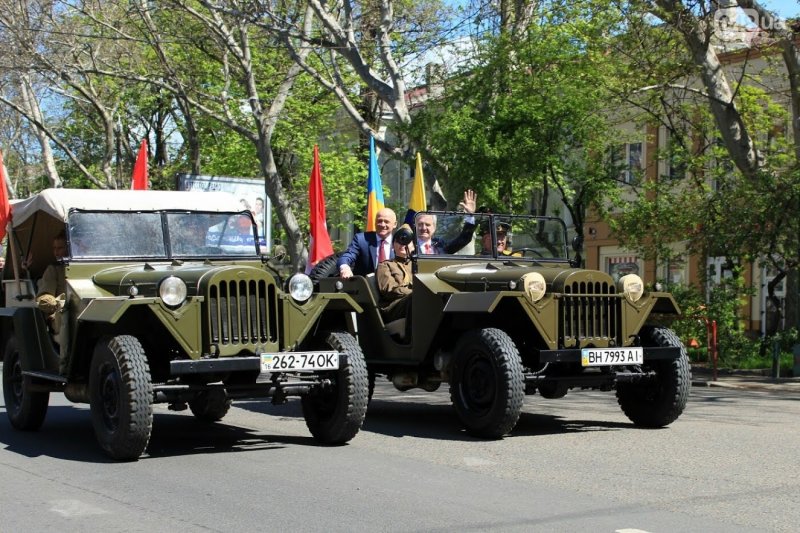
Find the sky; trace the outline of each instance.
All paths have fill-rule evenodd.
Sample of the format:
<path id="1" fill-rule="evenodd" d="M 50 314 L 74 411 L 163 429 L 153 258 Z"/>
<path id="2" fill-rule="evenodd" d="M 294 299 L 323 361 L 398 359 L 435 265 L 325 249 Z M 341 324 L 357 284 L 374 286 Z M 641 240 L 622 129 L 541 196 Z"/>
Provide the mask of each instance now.
<path id="1" fill-rule="evenodd" d="M 800 13 L 800 2 L 797 0 L 761 0 L 763 5 L 764 5 L 769 9 L 776 12 L 781 18 L 790 18 L 798 16 Z"/>

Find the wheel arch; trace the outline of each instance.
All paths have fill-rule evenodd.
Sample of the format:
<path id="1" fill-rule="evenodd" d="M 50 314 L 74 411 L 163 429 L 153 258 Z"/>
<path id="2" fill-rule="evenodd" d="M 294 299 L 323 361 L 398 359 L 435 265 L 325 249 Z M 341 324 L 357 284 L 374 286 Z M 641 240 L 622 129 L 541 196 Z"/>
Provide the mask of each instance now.
<path id="1" fill-rule="evenodd" d="M 58 372 L 58 355 L 55 351 L 44 317 L 36 307 L 20 307 L 18 308 L 3 308 L 0 314 L 2 337 L 2 345 L 0 349 L 4 351 L 9 339 L 13 337 L 17 340 L 17 348 L 20 353 L 20 360 L 23 370 L 38 370 Z"/>
<path id="2" fill-rule="evenodd" d="M 112 338 L 118 335 L 130 335 L 137 338 L 142 345 L 154 378 L 165 378 L 169 372 L 169 353 L 174 352 L 188 354 L 182 343 L 176 341 L 173 331 L 166 326 L 157 314 L 152 312 L 148 305 L 135 305 L 128 307 L 122 315 L 115 317 L 115 321 L 77 320 L 68 371 L 70 377 L 82 379 L 87 377 L 96 345 L 101 339 Z"/>
<path id="3" fill-rule="evenodd" d="M 497 298 L 490 310 L 465 312 L 446 312 L 436 340 L 438 347 L 448 351 L 452 350 L 458 342 L 461 335 L 466 332 L 480 328 L 496 328 L 504 331 L 511 337 L 523 356 L 531 350 L 547 349 L 547 343 L 524 309 L 520 299 L 515 297 Z M 454 330 L 459 335 L 453 335 Z"/>

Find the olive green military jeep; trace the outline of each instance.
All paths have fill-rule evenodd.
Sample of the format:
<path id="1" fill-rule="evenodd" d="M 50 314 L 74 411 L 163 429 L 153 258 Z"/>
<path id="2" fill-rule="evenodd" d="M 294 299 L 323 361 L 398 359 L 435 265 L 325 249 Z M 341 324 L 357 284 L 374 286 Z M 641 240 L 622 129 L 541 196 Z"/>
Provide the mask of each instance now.
<path id="1" fill-rule="evenodd" d="M 90 404 L 92 423 L 100 445 L 113 459 L 136 460 L 146 449 L 153 423 L 153 403 L 164 403 L 176 411 L 187 407 L 201 421 L 219 421 L 226 415 L 233 399 L 258 397 L 281 403 L 291 396 L 301 396 L 304 418 L 312 435 L 321 443 L 337 444 L 353 439 L 361 427 L 367 407 L 368 377 L 362 352 L 344 321 L 359 307 L 348 294 L 314 294 L 311 280 L 304 274 L 282 275 L 267 257 L 261 256 L 251 213 L 242 210 L 235 198 L 227 193 L 51 189 L 14 204 L 0 311 L 0 347 L 3 351 L 3 388 L 6 412 L 15 429 L 36 430 L 43 424 L 51 392 L 63 392 L 69 401 Z M 56 292 L 57 311 L 46 316 L 37 305 L 37 284 L 51 263 L 63 271 L 64 283 Z M 55 259 L 53 241 L 60 234 L 66 241 L 65 256 Z"/>
<path id="2" fill-rule="evenodd" d="M 685 407 L 690 387 L 690 371 L 686 350 L 675 334 L 656 320 L 680 313 L 678 306 L 669 293 L 647 291 L 640 277 L 632 273 L 617 279 L 603 272 L 578 268 L 579 260 L 569 258 L 566 226 L 556 218 L 483 214 L 473 221 L 479 237 L 463 250 L 451 255 L 412 255 L 414 276 L 409 317 L 385 324 L 378 305 L 380 297 L 373 279 L 358 276 L 345 280 L 312 273 L 321 294 L 348 294 L 364 308 L 357 321 L 357 333 L 374 387 L 375 376 L 385 376 L 401 391 L 417 387 L 433 392 L 443 383 L 449 383 L 451 402 L 469 434 L 486 438 L 499 438 L 516 427 L 525 396 L 537 393 L 544 398 L 560 398 L 573 389 L 614 390 L 621 409 L 636 426 L 663 427 L 677 419 Z M 439 212 L 436 237 L 453 238 L 463 230 L 461 215 Z M 394 238 L 417 242 L 410 229 L 404 237 L 402 231 Z"/>

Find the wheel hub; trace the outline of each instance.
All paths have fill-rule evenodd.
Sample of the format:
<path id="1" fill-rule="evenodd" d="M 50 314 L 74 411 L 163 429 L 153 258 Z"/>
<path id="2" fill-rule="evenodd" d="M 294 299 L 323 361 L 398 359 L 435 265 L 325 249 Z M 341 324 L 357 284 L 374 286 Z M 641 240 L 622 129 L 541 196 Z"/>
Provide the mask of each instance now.
<path id="1" fill-rule="evenodd" d="M 116 371 L 107 366 L 102 369 L 102 378 L 100 386 L 100 394 L 102 402 L 104 422 L 108 428 L 114 430 L 118 427 L 119 421 L 119 396 L 120 386 L 119 377 Z"/>
<path id="2" fill-rule="evenodd" d="M 12 393 L 17 405 L 20 406 L 23 400 L 23 376 L 19 359 L 16 359 L 13 366 L 11 376 Z"/>
<path id="3" fill-rule="evenodd" d="M 493 369 L 491 364 L 483 358 L 477 358 L 472 360 L 465 371 L 464 380 L 464 391 L 466 395 L 466 401 L 475 408 L 481 409 L 486 408 L 491 406 L 496 392 L 493 378 L 494 374 Z"/>

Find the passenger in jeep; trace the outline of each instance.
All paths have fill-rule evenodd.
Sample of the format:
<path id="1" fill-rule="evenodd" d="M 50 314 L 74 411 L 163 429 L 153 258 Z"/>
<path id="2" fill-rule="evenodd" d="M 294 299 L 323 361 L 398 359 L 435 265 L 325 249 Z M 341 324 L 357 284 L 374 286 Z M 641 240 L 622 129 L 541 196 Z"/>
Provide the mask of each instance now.
<path id="1" fill-rule="evenodd" d="M 346 279 L 356 275 L 365 276 L 376 271 L 378 264 L 387 259 L 391 258 L 391 247 L 392 233 L 397 225 L 397 217 L 395 212 L 388 208 L 383 208 L 376 213 L 375 220 L 376 231 L 358 232 L 353 238 L 349 246 L 336 262 L 341 277 Z"/>
<path id="2" fill-rule="evenodd" d="M 427 214 L 417 215 L 415 223 L 419 254 L 454 254 L 471 242 L 475 227 L 475 216 L 465 216 L 464 225 L 460 234 L 453 239 L 448 241 L 435 236 L 437 220 L 435 215 Z M 473 190 L 466 190 L 462 201 L 459 205 L 467 215 L 475 214 L 477 195 Z"/>
<path id="3" fill-rule="evenodd" d="M 57 262 L 67 255 L 66 235 L 62 231 L 54 238 L 52 243 L 55 262 L 47 266 L 42 277 L 39 281 L 36 302 L 37 306 L 45 316 L 53 333 L 58 334 L 60 327 L 57 312 L 63 299 L 66 287 L 64 266 Z"/>
<path id="4" fill-rule="evenodd" d="M 414 248 L 413 240 L 406 245 L 399 243 L 396 235 L 405 229 L 410 232 L 409 226 L 404 225 L 397 232 L 393 242 L 394 258 L 384 261 L 378 265 L 375 276 L 377 285 L 381 296 L 379 305 L 385 324 L 403 318 L 408 318 L 410 311 L 410 299 L 412 292 L 412 283 L 413 279 L 410 255 Z"/>

